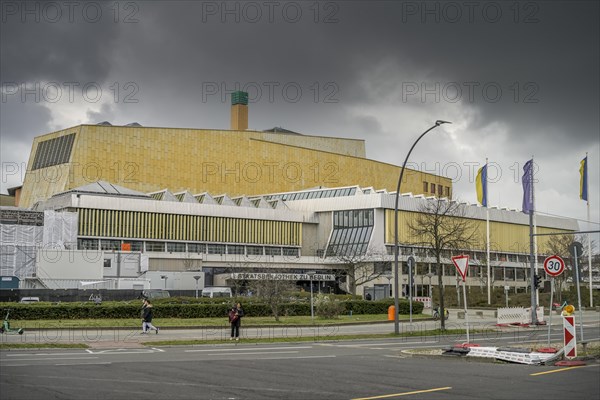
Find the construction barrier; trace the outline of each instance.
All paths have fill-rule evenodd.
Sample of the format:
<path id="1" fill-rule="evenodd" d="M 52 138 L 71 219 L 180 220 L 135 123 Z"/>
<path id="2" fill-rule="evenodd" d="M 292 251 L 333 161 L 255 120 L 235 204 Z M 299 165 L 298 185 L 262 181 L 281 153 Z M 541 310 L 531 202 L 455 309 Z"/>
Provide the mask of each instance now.
<path id="1" fill-rule="evenodd" d="M 517 307 L 505 307 L 503 308 L 498 308 L 497 313 L 497 324 L 499 325 L 508 324 L 506 325 L 515 324 L 525 324 L 523 325 L 531 324 L 531 308 Z M 537 307 L 536 314 L 538 322 L 544 322 L 544 307 Z"/>

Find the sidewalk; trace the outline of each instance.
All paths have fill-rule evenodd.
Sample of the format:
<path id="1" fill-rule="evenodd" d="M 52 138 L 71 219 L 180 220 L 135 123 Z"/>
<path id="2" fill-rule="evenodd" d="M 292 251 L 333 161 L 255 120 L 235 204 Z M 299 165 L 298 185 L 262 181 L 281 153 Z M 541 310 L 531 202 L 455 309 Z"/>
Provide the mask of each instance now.
<path id="1" fill-rule="evenodd" d="M 42 346 L 49 343 L 84 343 L 95 348 L 112 348 L 141 347 L 143 343 L 169 340 L 209 340 L 228 341 L 230 334 L 229 324 L 224 322 L 222 326 L 216 327 L 181 328 L 162 328 L 158 335 L 153 332 L 142 336 L 140 328 L 121 329 L 92 327 L 84 329 L 77 328 L 26 330 L 23 335 L 7 334 L 0 335 L 0 343 L 37 343 Z M 297 338 L 310 338 L 316 341 L 322 341 L 333 336 L 375 334 L 389 334 L 394 332 L 393 321 L 365 324 L 349 324 L 302 326 L 293 325 L 285 326 L 242 326 L 242 339 L 247 338 L 259 339 L 287 338 L 291 341 Z M 484 310 L 480 315 L 469 309 L 469 327 L 473 330 L 493 330 L 516 329 L 511 327 L 503 328 L 496 326 L 497 321 L 494 315 L 494 310 Z M 400 333 L 424 331 L 438 329 L 441 321 L 419 320 L 411 323 L 407 321 L 400 321 Z M 449 318 L 446 322 L 446 329 L 466 329 L 466 319 L 457 319 L 457 313 L 463 310 L 452 309 Z M 600 313 L 593 311 L 584 311 L 583 323 L 600 326 Z M 560 316 L 553 315 L 553 326 L 557 327 L 563 325 Z M 528 328 L 534 330 L 547 330 L 546 326 Z M 577 314 L 576 323 L 580 322 Z"/>

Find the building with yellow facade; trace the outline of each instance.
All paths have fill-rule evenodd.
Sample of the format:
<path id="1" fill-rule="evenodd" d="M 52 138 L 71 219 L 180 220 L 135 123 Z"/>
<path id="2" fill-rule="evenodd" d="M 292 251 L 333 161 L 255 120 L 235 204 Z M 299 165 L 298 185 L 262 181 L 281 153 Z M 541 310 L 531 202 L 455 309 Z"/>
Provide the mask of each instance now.
<path id="1" fill-rule="evenodd" d="M 248 130 L 247 97 L 234 93 L 231 115 L 231 130 L 145 127 L 135 123 L 124 126 L 116 126 L 105 123 L 94 125 L 80 125 L 39 136 L 34 139 L 18 205 L 27 208 L 58 193 L 99 181 L 106 181 L 145 193 L 168 188 L 173 191 L 224 193 L 233 196 L 303 190 L 319 186 L 332 187 L 355 185 L 395 190 L 400 167 L 366 158 L 364 140 L 304 135 L 278 128 L 265 131 Z M 403 191 L 418 194 L 426 193 L 448 197 L 453 196 L 451 179 L 431 174 L 410 170 L 404 174 Z"/>
<path id="2" fill-rule="evenodd" d="M 15 195 L 21 208 L 1 207 L 2 259 L 1 275 L 19 277 L 25 287 L 68 288 L 191 289 L 201 279 L 201 286 L 230 284 L 239 273 L 262 278 L 267 274 L 306 282 L 309 273 L 319 273 L 327 290 L 350 290 L 346 265 L 361 264 L 368 279 L 351 290 L 358 294 L 373 293 L 373 299 L 390 295 L 394 246 L 394 204 L 400 167 L 367 159 L 363 140 L 304 135 L 278 128 L 266 131 L 248 130 L 247 97 L 242 93 L 233 94 L 230 130 L 217 130 L 143 127 L 138 124 L 115 126 L 108 124 L 80 125 L 34 138 L 23 187 Z M 469 254 L 471 258 L 467 280 L 468 286 L 485 286 L 489 264 L 491 285 L 525 291 L 529 284 L 529 224 L 527 216 L 515 210 L 489 209 L 491 253 L 488 261 L 486 251 L 486 213 L 483 207 L 462 203 L 460 218 L 468 220 L 477 237 L 469 248 L 445 249 L 442 261 L 442 285 L 455 286 L 458 282 L 451 255 Z M 452 184 L 449 178 L 407 169 L 398 212 L 400 257 L 403 264 L 410 255 L 417 259 L 413 293 L 427 296 L 438 268 L 430 250 L 419 243 L 408 228 L 423 212 L 423 206 L 433 201 L 452 202 Z M 537 216 L 538 233 L 577 231 L 576 220 L 546 216 Z M 538 238 L 539 254 L 546 252 L 547 235 Z M 406 269 L 399 281 L 406 285 Z"/>

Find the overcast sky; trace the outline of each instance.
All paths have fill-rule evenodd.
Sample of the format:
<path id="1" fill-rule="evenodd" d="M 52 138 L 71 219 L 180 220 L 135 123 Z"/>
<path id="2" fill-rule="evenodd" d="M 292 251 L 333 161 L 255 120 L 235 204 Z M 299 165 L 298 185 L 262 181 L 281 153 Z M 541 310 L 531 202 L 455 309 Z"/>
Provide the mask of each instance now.
<path id="1" fill-rule="evenodd" d="M 454 197 L 475 203 L 474 171 L 490 158 L 489 204 L 520 209 L 522 199 L 521 178 L 523 164 L 533 156 L 536 164 L 536 210 L 586 220 L 586 203 L 579 199 L 579 163 L 588 151 L 592 225 L 581 224 L 581 229 L 598 229 L 600 203 L 599 176 L 600 141 L 599 118 L 599 1 L 463 2 L 379 1 L 211 2 L 193 1 L 65 2 L 2 2 L 0 65 L 2 92 L 0 132 L 2 172 L 1 191 L 21 184 L 33 137 L 77 124 L 109 121 L 115 125 L 135 122 L 149 126 L 229 129 L 229 93 L 240 87 L 250 94 L 250 129 L 262 130 L 277 126 L 306 134 L 365 139 L 368 158 L 400 165 L 414 140 L 437 119 L 452 121 L 427 135 L 411 155 L 412 167 L 454 178 Z"/>

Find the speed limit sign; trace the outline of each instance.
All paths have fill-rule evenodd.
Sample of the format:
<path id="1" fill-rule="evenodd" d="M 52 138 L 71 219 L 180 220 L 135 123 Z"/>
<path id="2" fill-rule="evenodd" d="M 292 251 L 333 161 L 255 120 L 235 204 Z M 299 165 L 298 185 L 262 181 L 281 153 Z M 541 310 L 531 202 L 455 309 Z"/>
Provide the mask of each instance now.
<path id="1" fill-rule="evenodd" d="M 565 268 L 565 264 L 563 259 L 560 256 L 554 255 L 546 258 L 543 265 L 546 272 L 549 276 L 555 277 L 559 275 L 563 272 Z"/>

